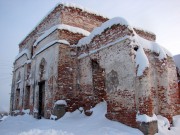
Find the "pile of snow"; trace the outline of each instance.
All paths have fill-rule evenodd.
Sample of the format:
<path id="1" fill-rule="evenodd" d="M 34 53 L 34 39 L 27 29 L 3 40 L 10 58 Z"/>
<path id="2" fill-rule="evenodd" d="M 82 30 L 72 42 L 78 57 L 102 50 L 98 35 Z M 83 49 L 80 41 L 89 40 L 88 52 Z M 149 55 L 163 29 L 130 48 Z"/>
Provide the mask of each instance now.
<path id="1" fill-rule="evenodd" d="M 12 112 L 17 113 L 21 112 L 19 111 L 21 110 L 15 110 Z"/>
<path id="2" fill-rule="evenodd" d="M 4 117 L 0 118 L 0 122 L 5 120 L 5 119 L 9 117 L 7 116 L 2 116 Z"/>
<path id="3" fill-rule="evenodd" d="M 143 133 L 137 129 L 129 127 L 125 125 L 118 122 L 108 120 L 105 116 L 107 112 L 107 106 L 106 102 L 102 102 L 95 106 L 95 108 L 92 108 L 93 113 L 91 116 L 87 116 L 82 113 L 78 110 L 72 113 L 68 112 L 60 119 L 56 121 L 54 121 L 46 119 L 39 119 L 41 120 L 36 119 L 29 115 L 18 116 L 14 117 L 10 116 L 5 120 L 2 122 L 0 122 L 0 134 L 5 135 L 143 135 Z"/>
<path id="4" fill-rule="evenodd" d="M 135 33 L 134 39 L 135 37 L 135 40 L 140 47 L 141 45 L 144 49 L 149 50 L 158 54 L 159 54 L 158 58 L 161 60 L 168 57 L 167 56 L 167 55 L 171 57 L 172 57 L 172 54 L 164 48 L 155 42 L 147 40 L 143 38 L 136 34 Z"/>
<path id="5" fill-rule="evenodd" d="M 30 113 L 30 109 L 23 109 L 22 112 L 26 114 L 29 114 Z"/>
<path id="6" fill-rule="evenodd" d="M 166 128 L 166 129 L 170 128 L 170 124 L 168 119 L 160 115 L 157 115 L 158 122 L 158 126 L 161 128 Z"/>
<path id="7" fill-rule="evenodd" d="M 57 118 L 57 116 L 51 114 L 50 119 L 52 120 L 56 120 Z"/>
<path id="8" fill-rule="evenodd" d="M 85 37 L 80 40 L 79 41 L 77 45 L 78 46 L 80 46 L 85 45 L 90 43 L 95 36 L 99 35 L 103 32 L 108 28 L 112 27 L 114 25 L 120 24 L 122 25 L 129 26 L 129 23 L 124 19 L 120 17 L 117 17 L 113 18 L 105 22 L 99 27 L 95 28 L 88 37 Z"/>
<path id="9" fill-rule="evenodd" d="M 162 116 L 159 115 L 157 116 L 158 120 L 158 133 L 154 134 L 157 135 L 179 135 L 180 131 L 180 124 L 178 124 L 180 121 L 180 115 L 176 116 L 173 117 L 173 125 L 174 123 L 173 127 L 170 127 L 170 125 L 168 119 Z"/>
<path id="10" fill-rule="evenodd" d="M 135 42 L 139 47 L 136 53 L 136 57 L 135 61 L 136 63 L 136 67 L 138 68 L 137 72 L 137 76 L 139 76 L 143 75 L 144 70 L 149 67 L 149 61 L 144 51 L 145 50 L 151 50 L 149 51 L 154 52 L 158 54 L 159 56 L 158 55 L 159 60 L 163 60 L 164 59 L 168 57 L 166 56 L 172 57 L 172 54 L 167 50 L 155 42 L 147 40 L 141 37 L 134 32 L 135 36 L 131 38 L 133 39 L 131 40 L 135 40 Z"/>
<path id="11" fill-rule="evenodd" d="M 31 55 L 28 49 L 26 49 L 22 50 L 15 58 L 15 61 L 24 55 L 26 55 L 29 60 L 31 56 Z"/>
<path id="12" fill-rule="evenodd" d="M 67 102 L 64 100 L 57 100 L 55 103 L 55 105 L 63 105 L 67 106 Z"/>
<path id="13" fill-rule="evenodd" d="M 148 122 L 157 121 L 157 117 L 154 113 L 152 117 L 149 116 L 145 114 L 142 115 L 138 114 L 136 116 L 136 121 L 141 122 L 146 122 L 147 123 Z"/>
<path id="14" fill-rule="evenodd" d="M 35 42 L 33 46 L 35 46 L 41 41 L 53 32 L 58 29 L 61 30 L 67 30 L 73 33 L 78 33 L 83 35 L 86 36 L 87 36 L 91 33 L 81 28 L 75 27 L 68 25 L 64 24 L 60 24 L 58 25 L 54 26 L 44 32 Z"/>
<path id="15" fill-rule="evenodd" d="M 148 67 L 149 67 L 149 61 L 142 47 L 143 46 L 139 46 L 139 48 L 136 53 L 136 57 L 135 60 L 137 69 L 138 68 L 137 72 L 137 76 L 139 76 L 143 75 L 144 70 Z"/>
<path id="16" fill-rule="evenodd" d="M 56 43 L 61 43 L 67 45 L 69 45 L 69 42 L 65 40 L 55 40 L 53 41 L 52 41 L 45 45 L 36 52 L 35 53 L 32 58 L 34 58 L 43 51 L 50 47 L 54 45 L 56 45 Z"/>
<path id="17" fill-rule="evenodd" d="M 18 135 L 74 135 L 71 133 L 69 133 L 65 131 L 57 130 L 55 130 L 51 129 L 47 130 L 33 129 L 27 132 L 23 132 Z"/>
<path id="18" fill-rule="evenodd" d="M 38 110 L 35 108 L 34 107 L 33 113 L 38 113 Z"/>
<path id="19" fill-rule="evenodd" d="M 173 125 L 176 127 L 180 127 L 180 115 L 176 115 L 178 116 L 174 116 L 173 119 Z"/>

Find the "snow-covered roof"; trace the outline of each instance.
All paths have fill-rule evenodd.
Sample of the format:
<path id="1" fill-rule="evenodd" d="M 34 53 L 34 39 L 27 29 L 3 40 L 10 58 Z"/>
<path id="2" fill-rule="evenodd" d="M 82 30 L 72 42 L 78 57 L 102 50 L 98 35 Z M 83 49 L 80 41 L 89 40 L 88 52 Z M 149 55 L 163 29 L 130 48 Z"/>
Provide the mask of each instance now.
<path id="1" fill-rule="evenodd" d="M 139 36 L 135 33 L 135 36 L 133 37 L 137 45 L 139 45 L 139 48 L 136 53 L 136 57 L 135 61 L 136 63 L 136 67 L 138 67 L 137 74 L 137 76 L 139 76 L 143 75 L 144 70 L 148 67 L 149 67 L 149 61 L 144 51 L 144 49 L 147 50 L 151 50 L 149 51 L 154 52 L 160 55 L 158 56 L 159 60 L 161 60 L 165 58 L 167 58 L 167 56 L 173 57 L 172 56 L 172 54 L 167 50 L 166 49 L 155 42 L 147 40 Z"/>
<path id="2" fill-rule="evenodd" d="M 67 30 L 74 33 L 78 33 L 83 35 L 86 36 L 87 36 L 91 33 L 81 28 L 75 27 L 68 25 L 64 24 L 60 24 L 55 26 L 54 26 L 44 32 L 45 33 L 41 35 L 36 41 L 33 46 L 36 46 L 39 42 L 45 38 L 53 32 L 58 29 L 63 30 Z"/>
<path id="3" fill-rule="evenodd" d="M 69 45 L 69 42 L 65 40 L 55 40 L 53 41 L 52 41 L 45 45 L 41 48 L 34 54 L 32 58 L 35 58 L 36 56 L 37 55 L 51 46 L 55 45 L 57 43 L 61 43 L 67 45 Z"/>
<path id="4" fill-rule="evenodd" d="M 89 44 L 94 37 L 101 34 L 103 32 L 108 28 L 112 27 L 114 25 L 120 24 L 122 25 L 129 26 L 129 23 L 124 19 L 120 17 L 117 17 L 113 18 L 105 22 L 99 27 L 95 28 L 88 37 L 85 37 L 80 40 L 79 41 L 77 45 L 77 46 L 81 46 L 84 45 Z"/>
<path id="5" fill-rule="evenodd" d="M 27 34 L 23 40 L 21 40 L 19 44 L 20 44 L 26 39 L 28 35 L 34 31 L 35 31 L 38 26 L 39 25 L 40 25 L 43 20 L 48 17 L 48 15 L 58 7 L 58 6 L 63 5 L 65 7 L 69 7 L 81 9 L 84 13 L 85 12 L 96 15 L 97 16 L 102 16 L 103 18 L 107 18 L 108 20 L 108 17 L 102 14 L 96 12 L 83 7 L 79 5 L 74 4 L 70 3 L 72 4 L 68 3 L 57 3 L 59 4 L 55 4 L 57 5 L 51 9 L 39 22 L 40 23 L 36 23 L 38 24 Z"/>
<path id="6" fill-rule="evenodd" d="M 31 55 L 28 49 L 26 49 L 22 50 L 15 58 L 15 61 L 24 55 L 26 55 L 28 59 L 30 59 L 30 55 Z"/>
<path id="7" fill-rule="evenodd" d="M 170 56 L 171 58 L 172 56 L 172 54 L 167 50 L 163 47 L 158 44 L 158 43 L 151 41 L 145 39 L 141 37 L 136 34 L 134 37 L 136 38 L 136 43 L 137 41 L 138 45 L 140 45 L 145 49 L 149 50 L 158 54 L 159 54 L 159 59 L 163 59 L 167 57 L 166 55 Z"/>
<path id="8" fill-rule="evenodd" d="M 76 4 L 68 3 L 62 3 L 58 4 L 59 6 L 60 4 L 63 5 L 65 7 L 69 7 L 81 9 L 84 13 L 85 12 L 96 15 L 97 16 L 102 16 L 104 18 L 108 18 L 108 17 L 102 14 L 89 9 Z"/>
<path id="9" fill-rule="evenodd" d="M 149 67 L 149 61 L 144 51 L 144 49 L 147 50 L 149 50 L 158 54 L 159 56 L 158 55 L 159 60 L 161 60 L 168 57 L 166 56 L 168 56 L 172 57 L 171 53 L 168 51 L 163 47 L 156 43 L 157 42 L 147 40 L 139 36 L 133 29 L 125 19 L 118 17 L 111 19 L 102 24 L 101 26 L 94 29 L 91 34 L 87 37 L 82 38 L 78 43 L 76 46 L 80 46 L 89 44 L 95 36 L 99 35 L 108 28 L 112 27 L 114 25 L 120 24 L 126 26 L 133 31 L 134 35 L 133 38 L 131 35 L 130 39 L 135 41 L 135 42 L 139 47 L 139 48 L 136 53 L 136 59 L 135 57 L 136 67 L 138 68 L 137 72 L 137 76 L 139 76 L 143 75 L 144 70 Z M 93 53 L 98 51 L 99 50 L 104 48 L 98 48 L 100 49 L 93 50 L 88 53 L 89 54 L 85 53 L 81 54 L 78 58 L 80 59 L 89 55 Z M 113 42 L 114 43 L 118 41 L 119 40 L 123 40 L 121 38 L 119 39 L 118 37 L 117 41 Z M 113 43 L 111 43 L 107 45 L 104 45 L 104 47 L 111 45 Z M 148 32 L 152 34 L 154 33 Z"/>

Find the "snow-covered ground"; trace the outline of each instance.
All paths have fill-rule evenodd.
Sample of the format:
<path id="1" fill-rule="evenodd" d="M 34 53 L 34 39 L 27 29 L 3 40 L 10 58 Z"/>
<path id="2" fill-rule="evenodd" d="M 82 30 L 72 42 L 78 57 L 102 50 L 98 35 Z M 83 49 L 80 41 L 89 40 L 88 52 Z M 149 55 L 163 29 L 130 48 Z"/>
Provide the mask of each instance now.
<path id="1" fill-rule="evenodd" d="M 39 120 L 35 119 L 31 116 L 26 114 L 27 115 L 13 117 L 11 116 L 8 117 L 1 122 L 0 123 L 0 135 L 143 135 L 143 133 L 137 129 L 132 128 L 115 121 L 111 121 L 105 118 L 105 114 L 107 109 L 106 106 L 106 102 L 102 102 L 92 109 L 93 113 L 91 117 L 86 116 L 78 110 L 72 113 L 66 113 L 64 117 L 56 121 L 52 120 L 43 119 Z M 168 121 L 164 118 L 160 116 L 158 116 L 158 121 L 160 118 L 161 122 L 159 124 L 160 128 L 162 131 L 155 135 L 178 135 L 179 132 L 180 134 L 180 116 L 178 116 L 174 117 L 175 125 L 177 127 L 173 127 L 171 131 L 167 130 L 168 126 Z"/>

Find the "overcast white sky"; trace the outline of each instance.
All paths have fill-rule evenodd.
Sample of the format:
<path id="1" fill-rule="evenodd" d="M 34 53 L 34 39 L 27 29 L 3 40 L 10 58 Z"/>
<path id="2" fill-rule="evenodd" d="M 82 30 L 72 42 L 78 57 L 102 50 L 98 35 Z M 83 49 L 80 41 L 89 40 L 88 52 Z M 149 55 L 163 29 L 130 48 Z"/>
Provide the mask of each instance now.
<path id="1" fill-rule="evenodd" d="M 11 76 L 12 71 L 13 63 L 15 57 L 18 53 L 18 44 L 39 22 L 57 3 L 62 2 L 74 3 L 95 11 L 99 12 L 111 18 L 119 16 L 125 18 L 131 25 L 143 28 L 153 32 L 157 35 L 157 42 L 169 50 L 173 55 L 180 54 L 180 0 L 62 0 L 0 0 L 0 110 L 9 110 L 9 101 L 11 85 L 12 75 Z"/>

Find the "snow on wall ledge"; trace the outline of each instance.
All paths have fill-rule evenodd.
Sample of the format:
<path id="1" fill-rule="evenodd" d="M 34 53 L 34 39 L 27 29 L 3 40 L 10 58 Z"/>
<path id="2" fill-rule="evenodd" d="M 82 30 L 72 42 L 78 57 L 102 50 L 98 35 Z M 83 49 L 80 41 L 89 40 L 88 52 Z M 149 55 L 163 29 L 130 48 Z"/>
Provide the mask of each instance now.
<path id="1" fill-rule="evenodd" d="M 24 55 L 26 55 L 29 60 L 31 56 L 30 57 L 30 53 L 28 49 L 25 49 L 19 53 L 15 58 L 15 61 Z"/>
<path id="2" fill-rule="evenodd" d="M 51 46 L 55 45 L 57 43 L 61 43 L 67 45 L 69 45 L 69 42 L 65 40 L 56 40 L 52 41 L 45 45 L 39 50 L 34 54 L 32 58 L 35 58 L 37 55 Z"/>
<path id="3" fill-rule="evenodd" d="M 127 26 L 129 29 L 133 31 L 134 35 L 135 36 L 131 37 L 132 41 L 134 40 L 135 42 L 139 47 L 136 53 L 136 57 L 135 59 L 137 70 L 137 76 L 142 76 L 145 69 L 149 67 L 149 61 L 144 51 L 147 50 L 149 50 L 158 54 L 159 56 L 158 55 L 159 60 L 163 60 L 164 59 L 168 56 L 172 57 L 171 53 L 161 46 L 155 42 L 154 41 L 150 41 L 139 36 L 135 31 L 129 24 L 125 19 L 119 17 L 115 17 L 115 18 L 109 20 L 105 22 L 99 27 L 95 28 L 88 37 L 85 37 L 79 40 L 78 44 L 74 46 L 80 46 L 78 47 L 89 44 L 93 39 L 95 36 L 100 35 L 108 28 L 110 28 L 114 25 L 116 25 L 118 24 Z M 85 53 L 78 57 L 79 58 L 84 57 L 88 55 L 86 54 Z"/>
<path id="4" fill-rule="evenodd" d="M 110 28 L 114 25 L 120 24 L 122 25 L 129 26 L 129 23 L 124 19 L 120 17 L 117 17 L 113 18 L 105 22 L 99 27 L 95 28 L 88 37 L 85 37 L 80 40 L 79 41 L 77 45 L 77 46 L 81 46 L 84 45 L 89 44 L 94 37 L 101 34 L 103 32 L 108 28 Z M 128 27 L 131 29 L 133 28 Z"/>
<path id="5" fill-rule="evenodd" d="M 68 25 L 64 24 L 60 24 L 55 26 L 54 26 L 44 32 L 45 33 L 41 35 L 36 41 L 33 46 L 37 46 L 38 43 L 49 35 L 53 32 L 58 29 L 61 30 L 67 30 L 74 33 L 78 33 L 83 35 L 86 36 L 87 36 L 91 33 L 83 29 L 76 27 L 75 27 Z"/>
<path id="6" fill-rule="evenodd" d="M 168 57 L 166 56 L 172 57 L 172 54 L 167 50 L 155 42 L 147 40 L 139 36 L 134 32 L 135 36 L 133 37 L 136 43 L 139 47 L 136 53 L 136 59 L 135 57 L 136 67 L 138 68 L 137 72 L 137 76 L 142 76 L 145 69 L 149 67 L 149 61 L 144 51 L 147 50 L 151 50 L 149 51 L 154 52 L 158 54 L 158 56 L 159 60 L 163 60 L 164 59 Z"/>

